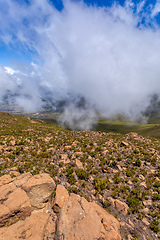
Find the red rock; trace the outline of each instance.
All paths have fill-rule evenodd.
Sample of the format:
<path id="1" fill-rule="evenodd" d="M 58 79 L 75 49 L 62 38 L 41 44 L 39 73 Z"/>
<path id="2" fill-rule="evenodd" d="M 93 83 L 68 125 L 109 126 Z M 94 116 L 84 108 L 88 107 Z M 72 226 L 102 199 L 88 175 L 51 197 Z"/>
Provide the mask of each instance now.
<path id="1" fill-rule="evenodd" d="M 76 158 L 76 162 L 75 162 L 77 167 L 83 169 L 83 166 L 82 162 L 77 159 Z"/>
<path id="2" fill-rule="evenodd" d="M 5 224 L 7 221 L 7 219 L 10 215 L 10 211 L 8 207 L 4 205 L 0 204 L 0 226 L 6 225 Z"/>
<path id="3" fill-rule="evenodd" d="M 56 239 L 58 240 L 62 239 L 77 240 L 81 239 L 85 240 L 92 239 L 120 240 L 121 238 L 119 234 L 119 230 L 120 226 L 118 221 L 114 217 L 109 214 L 102 208 L 95 203 L 90 203 L 85 199 L 75 194 L 71 194 L 68 201 L 62 208 L 59 214 L 57 224 Z"/>
<path id="4" fill-rule="evenodd" d="M 5 185 L 3 184 L 7 184 L 13 181 L 13 180 L 10 175 L 4 175 L 0 177 L 0 186 Z"/>
<path id="5" fill-rule="evenodd" d="M 31 177 L 31 175 L 22 174 L 14 179 L 13 182 L 4 185 L 0 187 L 0 202 L 1 200 L 0 209 L 0 239 L 5 240 L 16 239 L 39 240 L 45 240 L 52 239 L 61 240 L 62 238 L 67 240 L 77 240 L 81 239 L 86 240 L 98 239 L 109 240 L 120 240 L 121 238 L 119 233 L 120 225 L 117 220 L 94 202 L 88 202 L 86 199 L 74 194 L 69 195 L 66 189 L 62 185 L 58 185 L 56 191 L 55 198 L 53 201 L 53 209 L 51 208 L 51 195 L 55 188 L 55 184 L 48 174 L 42 174 Z M 15 186 L 22 186 L 18 188 Z M 54 208 L 56 215 L 53 211 Z M 5 227 L 7 223 L 7 227 Z"/>
<path id="6" fill-rule="evenodd" d="M 36 175 L 30 178 L 22 187 L 26 192 L 30 200 L 32 206 L 37 208 L 41 208 L 45 207 L 45 202 L 48 201 L 55 188 L 55 183 L 51 177 L 47 174 L 43 173 L 42 174 Z"/>
<path id="7" fill-rule="evenodd" d="M 32 176 L 32 174 L 28 172 L 26 173 L 21 174 L 14 179 L 12 180 L 14 180 L 13 183 L 18 187 L 20 187 L 28 181 Z"/>
<path id="8" fill-rule="evenodd" d="M 11 224 L 13 222 L 17 219 L 23 219 L 31 214 L 31 206 L 30 201 L 27 195 L 24 190 L 20 189 L 21 188 L 16 188 L 13 192 L 8 195 L 7 196 L 7 200 L 3 201 L 3 204 L 0 205 L 0 210 L 1 208 L 0 215 L 0 226 L 4 226 L 7 223 Z"/>
<path id="9" fill-rule="evenodd" d="M 0 202 L 1 202 L 5 201 L 8 197 L 9 194 L 13 192 L 16 188 L 16 186 L 12 183 L 8 184 L 6 184 L 0 187 Z"/>
<path id="10" fill-rule="evenodd" d="M 114 201 L 115 207 L 119 213 L 123 213 L 121 214 L 126 215 L 128 211 L 129 208 L 127 204 L 117 199 Z"/>
<path id="11" fill-rule="evenodd" d="M 111 197 L 106 198 L 110 201 L 111 201 L 112 205 L 112 207 L 114 207 L 118 212 L 124 214 L 122 215 L 126 215 L 128 211 L 129 208 L 127 204 L 117 199 L 114 199 Z"/>
<path id="12" fill-rule="evenodd" d="M 45 213 L 36 213 L 38 214 L 34 214 L 29 217 L 28 217 L 23 221 L 21 220 L 14 224 L 8 227 L 6 227 L 0 228 L 0 239 L 2 240 L 21 239 L 32 240 L 36 240 L 49 239 L 48 237 L 54 229 L 53 225 L 52 224 L 52 228 L 47 232 L 48 236 L 46 236 L 47 225 L 50 219 L 50 222 L 51 220 L 49 215 Z"/>
<path id="13" fill-rule="evenodd" d="M 144 218 L 143 217 L 142 222 L 148 226 L 150 225 L 150 224 L 146 218 Z"/>
<path id="14" fill-rule="evenodd" d="M 53 202 L 53 206 L 54 212 L 58 213 L 60 210 L 68 200 L 69 199 L 69 195 L 67 190 L 66 190 L 64 186 L 60 185 L 57 185 L 55 198 Z"/>

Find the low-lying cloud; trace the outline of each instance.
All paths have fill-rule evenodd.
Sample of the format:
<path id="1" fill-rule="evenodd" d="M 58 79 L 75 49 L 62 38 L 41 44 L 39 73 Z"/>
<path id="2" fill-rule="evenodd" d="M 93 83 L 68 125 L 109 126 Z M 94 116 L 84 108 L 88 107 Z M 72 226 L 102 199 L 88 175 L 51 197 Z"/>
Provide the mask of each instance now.
<path id="1" fill-rule="evenodd" d="M 64 126 L 66 124 L 72 128 L 88 129 L 95 123 L 97 111 L 101 116 L 110 117 L 120 113 L 125 115 L 133 119 L 137 118 L 148 105 L 151 97 L 154 94 L 160 95 L 160 69 L 159 65 L 160 53 L 160 30 L 159 26 L 156 22 L 156 17 L 160 10 L 158 1 L 154 6 L 151 5 L 145 10 L 145 0 L 136 5 L 130 1 L 126 1 L 124 7 L 115 2 L 111 7 L 104 7 L 88 6 L 82 2 L 76 1 L 64 0 L 64 9 L 60 12 L 57 10 L 46 0 L 32 1 L 28 4 L 9 0 L 2 0 L 0 4 L 0 19 L 1 23 L 0 32 L 0 40 L 6 44 L 9 48 L 16 48 L 20 51 L 28 51 L 32 54 L 34 63 L 18 66 L 14 66 L 15 72 L 10 72 L 3 68 L 0 68 L 0 96 L 1 102 L 6 92 L 9 92 L 13 102 L 24 109 L 25 111 L 32 112 L 41 110 L 44 106 L 44 99 L 48 98 L 54 110 L 60 101 L 66 101 L 67 103 L 64 108 L 63 118 L 60 119 Z M 77 103 L 79 98 L 84 98 L 87 103 L 80 107 Z"/>

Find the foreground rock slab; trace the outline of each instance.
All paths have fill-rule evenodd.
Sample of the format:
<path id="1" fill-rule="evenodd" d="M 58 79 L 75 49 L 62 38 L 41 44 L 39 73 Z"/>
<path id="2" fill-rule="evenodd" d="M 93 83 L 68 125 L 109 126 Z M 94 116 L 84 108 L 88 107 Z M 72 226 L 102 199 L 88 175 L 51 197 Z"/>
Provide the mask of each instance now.
<path id="1" fill-rule="evenodd" d="M 49 220 L 50 216 L 48 214 L 44 213 L 36 213 L 38 214 L 34 214 L 29 217 L 28 217 L 23 221 L 21 220 L 14 224 L 8 227 L 2 228 L 0 230 L 0 239 L 3 240 L 19 239 L 36 240 L 40 240 L 44 239 L 45 235 L 45 231 L 47 231 L 47 225 L 50 219 Z M 48 237 L 51 233 L 52 232 L 48 232 Z M 51 231 L 55 229 L 50 229 Z"/>
<path id="2" fill-rule="evenodd" d="M 0 226 L 4 226 L 6 223 L 9 224 L 13 223 L 19 219 L 23 219 L 31 214 L 31 204 L 29 199 L 25 191 L 19 188 L 17 188 L 12 184 L 6 184 L 8 185 L 1 186 L 0 189 L 0 202 L 1 200 L 0 209 Z"/>
<path id="3" fill-rule="evenodd" d="M 81 239 L 85 240 L 92 239 L 120 240 L 121 239 L 119 231 L 120 229 L 120 224 L 113 216 L 109 214 L 102 208 L 95 203 L 90 203 L 84 198 L 74 194 L 70 194 L 68 201 L 64 204 L 60 211 L 57 222 L 57 230 L 56 234 L 55 239 L 59 240 L 63 239 L 70 240 L 77 240 Z"/>
<path id="4" fill-rule="evenodd" d="M 113 216 L 109 214 L 101 207 L 94 202 L 89 202 L 84 198 L 72 193 L 70 195 L 63 185 L 57 185 L 55 192 L 55 184 L 52 178 L 47 174 L 41 174 L 34 176 L 25 173 L 13 178 L 9 178 L 8 176 L 0 178 L 1 185 L 0 188 L 0 240 L 22 239 L 33 240 L 86 240 L 121 240 L 120 231 L 120 224 Z"/>

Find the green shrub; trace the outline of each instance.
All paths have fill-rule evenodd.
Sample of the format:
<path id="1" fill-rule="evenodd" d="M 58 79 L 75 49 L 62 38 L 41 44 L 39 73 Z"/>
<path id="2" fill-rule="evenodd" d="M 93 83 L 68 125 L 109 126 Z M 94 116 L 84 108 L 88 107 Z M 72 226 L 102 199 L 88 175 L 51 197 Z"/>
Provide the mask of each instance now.
<path id="1" fill-rule="evenodd" d="M 67 176 L 68 178 L 70 174 L 71 175 L 74 171 L 74 169 L 72 168 L 68 168 L 67 171 Z"/>
<path id="2" fill-rule="evenodd" d="M 0 171 L 4 169 L 3 165 L 0 165 Z"/>
<path id="3" fill-rule="evenodd" d="M 160 230 L 158 226 L 159 222 L 157 220 L 153 220 L 150 227 L 151 229 L 152 230 L 156 233 L 158 233 Z"/>
<path id="4" fill-rule="evenodd" d="M 77 194 L 79 190 L 76 186 L 70 186 L 69 188 L 68 186 L 68 191 L 69 193 L 73 193 Z"/>
<path id="5" fill-rule="evenodd" d="M 160 194 L 157 193 L 153 195 L 153 200 L 160 200 Z"/>
<path id="6" fill-rule="evenodd" d="M 135 149 L 134 152 L 134 154 L 139 154 L 139 150 L 137 149 Z"/>
<path id="7" fill-rule="evenodd" d="M 12 178 L 16 177 L 16 174 L 15 176 L 13 172 L 11 175 L 11 179 Z"/>
<path id="8" fill-rule="evenodd" d="M 82 169 L 76 169 L 75 171 L 78 178 L 82 180 L 84 179 L 84 180 L 89 178 L 89 173 Z"/>
<path id="9" fill-rule="evenodd" d="M 105 189 L 107 183 L 106 179 L 95 178 L 94 180 L 95 188 L 98 192 L 103 191 L 101 190 Z"/>
<path id="10" fill-rule="evenodd" d="M 84 181 L 81 186 L 84 188 L 86 187 L 86 183 Z"/>
<path id="11" fill-rule="evenodd" d="M 156 182 L 153 184 L 154 187 L 159 188 L 160 186 L 160 181 L 156 180 L 158 181 L 154 181 Z"/>
<path id="12" fill-rule="evenodd" d="M 33 169 L 32 175 L 38 175 L 39 174 L 39 170 L 35 169 L 34 171 Z"/>
<path id="13" fill-rule="evenodd" d="M 99 174 L 98 170 L 91 170 L 90 172 L 91 176 L 93 174 L 94 175 L 98 175 Z"/>
<path id="14" fill-rule="evenodd" d="M 65 164 L 63 162 L 59 162 L 59 167 L 61 167 Z"/>
<path id="15" fill-rule="evenodd" d="M 55 172 L 50 172 L 50 176 L 51 178 L 55 177 Z"/>
<path id="16" fill-rule="evenodd" d="M 127 170 L 126 173 L 127 177 L 133 177 L 134 176 L 134 172 L 133 172 L 129 170 Z"/>
<path id="17" fill-rule="evenodd" d="M 136 166 L 140 167 L 141 165 L 141 160 L 137 159 L 135 163 Z"/>
<path id="18" fill-rule="evenodd" d="M 24 171 L 23 167 L 18 167 L 18 171 L 20 174 L 24 173 Z"/>
<path id="19" fill-rule="evenodd" d="M 113 167 L 117 165 L 117 162 L 115 160 L 110 163 L 110 167 Z"/>
<path id="20" fill-rule="evenodd" d="M 119 177 L 118 178 L 117 174 L 115 174 L 113 180 L 116 184 L 119 184 L 121 181 Z"/>
<path id="21" fill-rule="evenodd" d="M 136 177 L 131 181 L 137 183 L 138 181 L 139 183 L 139 181 L 138 177 Z"/>
<path id="22" fill-rule="evenodd" d="M 140 202 L 138 198 L 134 196 L 131 196 L 127 198 L 128 205 L 130 206 L 130 209 L 132 213 L 134 213 L 138 212 L 138 210 L 140 206 Z"/>
<path id="23" fill-rule="evenodd" d="M 71 173 L 68 177 L 68 182 L 72 185 L 74 185 L 76 181 L 75 176 L 72 174 Z"/>
<path id="24" fill-rule="evenodd" d="M 103 207 L 106 208 L 110 208 L 112 204 L 112 202 L 111 201 L 107 199 L 107 201 L 106 199 L 103 203 Z"/>

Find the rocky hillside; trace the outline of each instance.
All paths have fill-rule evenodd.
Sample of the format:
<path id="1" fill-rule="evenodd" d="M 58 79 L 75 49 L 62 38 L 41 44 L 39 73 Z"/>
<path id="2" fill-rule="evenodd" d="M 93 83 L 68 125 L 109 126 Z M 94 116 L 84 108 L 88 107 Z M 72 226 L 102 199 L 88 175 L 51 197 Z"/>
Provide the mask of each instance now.
<path id="1" fill-rule="evenodd" d="M 111 225 L 110 229 L 115 230 L 117 235 L 114 239 L 120 239 L 120 235 L 125 240 L 129 240 L 140 239 L 144 240 L 155 239 L 160 239 L 160 222 L 159 224 L 160 213 L 160 142 L 156 139 L 143 138 L 135 133 L 130 133 L 126 135 L 88 131 L 67 131 L 51 125 L 48 125 L 40 121 L 24 117 L 10 115 L 5 113 L 0 113 L 0 176 L 5 179 L 7 174 L 9 180 L 1 184 L 1 188 L 5 186 L 15 186 L 18 190 L 8 190 L 10 195 L 3 198 L 3 194 L 6 196 L 2 190 L 1 205 L 2 210 L 1 223 L 1 234 L 5 234 L 4 228 L 8 227 L 7 233 L 12 232 L 12 227 L 16 225 L 19 228 L 23 229 L 24 224 L 28 226 L 30 219 L 37 222 L 36 217 L 33 213 L 44 214 L 48 203 L 52 203 L 49 212 L 55 216 L 55 221 L 50 223 L 51 225 L 55 222 L 55 231 L 50 232 L 51 235 L 45 235 L 43 230 L 43 237 L 37 239 L 81 239 L 81 236 L 75 238 L 78 226 L 81 231 L 90 228 L 85 221 L 80 221 L 73 229 L 74 222 L 70 222 L 68 227 L 65 230 L 66 223 L 58 217 L 56 221 L 56 217 L 61 215 L 60 213 L 62 206 L 58 204 L 53 206 L 54 199 L 57 199 L 53 189 L 50 199 L 44 197 L 40 211 L 38 207 L 34 205 L 31 199 L 34 194 L 30 189 L 32 184 L 25 188 L 25 181 L 20 185 L 16 185 L 17 178 L 23 179 L 25 175 L 32 180 L 40 174 L 47 173 L 57 187 L 55 192 L 63 190 L 67 201 L 63 207 L 66 215 L 68 210 L 64 206 L 68 206 L 72 210 L 74 205 L 77 211 L 83 208 L 83 204 L 85 204 L 84 212 L 88 214 L 87 222 L 91 219 L 93 228 L 97 225 L 98 229 L 104 228 L 105 230 L 97 230 L 96 235 L 88 236 L 83 239 L 110 239 L 105 235 L 108 231 L 106 227 L 109 223 L 105 214 L 114 216 L 113 220 L 116 224 L 116 227 Z M 16 191 L 27 197 L 25 203 L 20 203 L 20 207 L 28 203 L 24 221 L 18 221 L 23 215 L 21 210 L 11 211 L 11 217 L 6 217 L 8 213 L 17 202 L 13 201 L 12 206 L 6 204 L 6 202 L 10 204 L 10 196 L 17 196 Z M 34 236 L 30 238 L 26 234 L 22 239 L 36 239 Z M 98 220 L 97 224 L 94 223 L 93 212 Z M 120 234 L 119 236 L 118 224 L 115 218 L 117 219 L 120 225 Z M 68 214 L 72 218 L 73 211 Z M 62 234 L 68 229 L 67 235 Z M 40 187 L 37 191 L 41 195 Z M 43 225 L 48 226 L 44 220 Z M 63 228 L 59 225 L 62 221 Z M 48 229 L 41 226 L 40 229 Z M 32 185 L 37 185 L 33 181 Z M 33 229 L 33 233 L 37 232 Z"/>

